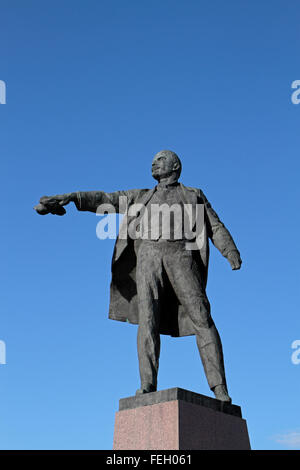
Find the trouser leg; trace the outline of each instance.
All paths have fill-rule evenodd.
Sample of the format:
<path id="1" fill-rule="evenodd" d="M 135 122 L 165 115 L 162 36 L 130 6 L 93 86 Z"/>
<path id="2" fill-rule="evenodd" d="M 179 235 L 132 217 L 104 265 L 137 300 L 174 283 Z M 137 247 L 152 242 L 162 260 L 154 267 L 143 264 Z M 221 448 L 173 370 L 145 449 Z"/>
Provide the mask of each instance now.
<path id="1" fill-rule="evenodd" d="M 160 344 L 159 324 L 160 320 L 160 304 L 159 299 L 162 289 L 162 262 L 159 250 L 155 249 L 150 243 L 142 243 L 139 249 L 137 257 L 137 289 L 139 316 L 139 322 L 137 342 L 141 388 L 149 391 L 153 391 L 157 389 L 157 377 L 159 364 Z"/>
<path id="2" fill-rule="evenodd" d="M 213 389 L 218 385 L 224 385 L 226 388 L 226 383 L 223 354 L 221 340 L 210 313 L 210 305 L 204 289 L 197 264 L 193 258 L 192 252 L 181 248 L 175 249 L 175 252 L 171 253 L 164 257 L 164 266 L 179 301 L 189 316 L 194 326 L 198 348 L 208 383 L 210 388 Z"/>
<path id="3" fill-rule="evenodd" d="M 214 389 L 218 385 L 224 385 L 227 391 L 226 377 L 225 376 L 224 360 L 222 346 L 219 334 L 214 324 L 212 324 L 203 335 L 202 333 L 196 335 L 196 340 L 199 352 L 206 376 L 210 389 Z"/>
<path id="4" fill-rule="evenodd" d="M 153 391 L 157 390 L 157 377 L 159 364 L 160 346 L 160 336 L 158 332 L 155 317 L 151 318 L 145 315 L 146 318 L 141 319 L 139 322 L 137 342 L 139 366 L 141 384 L 141 388 L 146 390 Z M 139 308 L 143 315 L 150 310 L 146 304 L 140 301 Z"/>

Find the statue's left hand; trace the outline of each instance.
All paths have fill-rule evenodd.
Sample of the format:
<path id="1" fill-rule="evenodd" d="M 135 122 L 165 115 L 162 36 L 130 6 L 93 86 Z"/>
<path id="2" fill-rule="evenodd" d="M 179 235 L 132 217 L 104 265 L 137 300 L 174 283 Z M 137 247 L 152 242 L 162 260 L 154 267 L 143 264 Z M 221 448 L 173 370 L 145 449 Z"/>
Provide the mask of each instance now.
<path id="1" fill-rule="evenodd" d="M 232 270 L 237 270 L 241 268 L 242 261 L 240 255 L 238 251 L 230 251 L 227 256 L 228 261 L 229 261 L 232 268 Z"/>

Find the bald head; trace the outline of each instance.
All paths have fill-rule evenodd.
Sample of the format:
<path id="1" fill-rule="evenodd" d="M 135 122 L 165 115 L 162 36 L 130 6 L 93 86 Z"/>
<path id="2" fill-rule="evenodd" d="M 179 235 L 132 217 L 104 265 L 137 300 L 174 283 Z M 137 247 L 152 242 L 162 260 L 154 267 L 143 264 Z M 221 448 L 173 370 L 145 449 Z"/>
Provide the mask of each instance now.
<path id="1" fill-rule="evenodd" d="M 175 152 L 168 150 L 162 150 L 155 155 L 152 164 L 152 176 L 159 181 L 162 178 L 166 178 L 174 174 L 179 178 L 181 171 L 182 166 L 179 158 Z"/>

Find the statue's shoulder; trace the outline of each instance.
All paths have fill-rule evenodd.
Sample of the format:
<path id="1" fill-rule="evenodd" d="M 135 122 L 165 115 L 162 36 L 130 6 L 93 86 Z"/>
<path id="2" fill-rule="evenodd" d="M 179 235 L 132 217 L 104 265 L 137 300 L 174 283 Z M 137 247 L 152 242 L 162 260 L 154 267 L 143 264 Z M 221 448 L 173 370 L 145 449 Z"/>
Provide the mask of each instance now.
<path id="1" fill-rule="evenodd" d="M 201 189 L 199 188 L 192 187 L 186 186 L 181 183 L 181 188 L 182 186 L 183 190 L 190 191 L 197 194 L 199 196 L 201 196 L 203 193 Z"/>
<path id="2" fill-rule="evenodd" d="M 151 190 L 147 188 L 143 189 L 144 188 L 140 189 L 130 189 L 126 191 L 127 194 L 136 197 L 138 197 L 148 193 Z"/>
<path id="3" fill-rule="evenodd" d="M 130 204 L 140 202 L 141 199 L 145 198 L 150 191 L 152 191 L 152 190 L 147 188 L 144 188 L 140 189 L 133 189 L 126 191 L 126 192 L 127 197 L 129 197 Z"/>
<path id="4" fill-rule="evenodd" d="M 153 187 L 152 189 L 146 188 L 142 189 L 139 189 L 137 194 L 138 198 L 141 198 L 145 196 L 151 192 L 153 192 Z"/>
<path id="5" fill-rule="evenodd" d="M 146 188 L 138 190 L 140 191 L 140 194 L 145 194 L 149 192 L 149 191 L 153 191 L 153 188 L 149 189 L 151 188 Z"/>

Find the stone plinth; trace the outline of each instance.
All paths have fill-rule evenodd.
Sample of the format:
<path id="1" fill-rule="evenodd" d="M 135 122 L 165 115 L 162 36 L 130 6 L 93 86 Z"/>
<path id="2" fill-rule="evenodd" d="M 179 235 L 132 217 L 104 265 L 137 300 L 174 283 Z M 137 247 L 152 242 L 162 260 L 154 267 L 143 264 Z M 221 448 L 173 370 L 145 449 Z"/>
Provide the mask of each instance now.
<path id="1" fill-rule="evenodd" d="M 227 404 L 215 399 L 189 391 L 178 388 L 173 388 L 137 396 L 121 399 L 119 403 L 119 410 L 116 414 L 113 449 L 118 450 L 194 450 L 198 449 L 205 450 L 233 450 L 250 449 L 250 445 L 246 422 L 242 417 L 240 406 Z"/>

